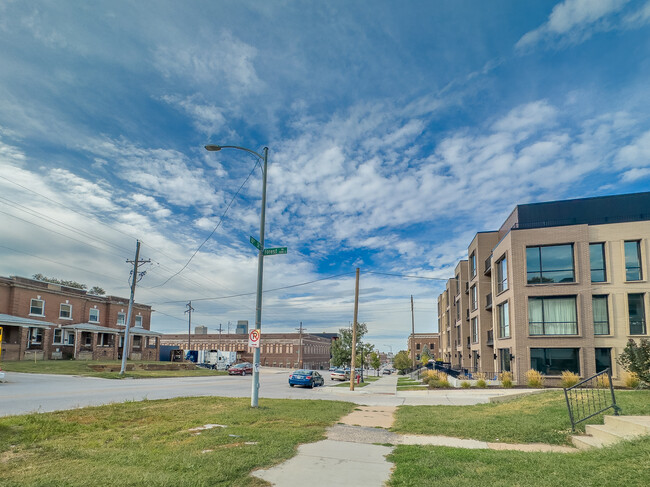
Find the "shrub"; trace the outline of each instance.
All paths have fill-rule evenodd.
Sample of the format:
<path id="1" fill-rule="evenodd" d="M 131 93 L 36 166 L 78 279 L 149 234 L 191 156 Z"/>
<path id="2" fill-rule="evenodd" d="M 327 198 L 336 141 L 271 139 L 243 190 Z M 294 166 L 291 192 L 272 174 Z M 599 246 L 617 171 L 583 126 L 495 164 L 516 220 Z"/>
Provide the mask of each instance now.
<path id="1" fill-rule="evenodd" d="M 447 374 L 443 372 L 434 370 L 432 371 L 427 371 L 426 378 L 422 380 L 432 388 L 447 388 L 451 387 L 450 383 L 449 383 Z"/>
<path id="2" fill-rule="evenodd" d="M 609 376 L 605 374 L 598 376 L 596 384 L 597 389 L 598 388 L 609 388 L 610 386 Z"/>
<path id="3" fill-rule="evenodd" d="M 532 388 L 542 388 L 544 385 L 544 375 L 538 371 L 533 369 L 531 369 L 526 372 L 527 385 Z"/>
<path id="4" fill-rule="evenodd" d="M 573 372 L 566 370 L 562 372 L 561 385 L 563 388 L 567 388 L 571 387 L 575 385 L 579 382 L 579 376 Z"/>
<path id="5" fill-rule="evenodd" d="M 645 383 L 646 385 L 650 385 L 650 340 L 642 338 L 638 344 L 632 339 L 629 340 L 624 350 L 616 361 L 627 371 L 636 374 L 638 380 Z"/>
<path id="6" fill-rule="evenodd" d="M 503 387 L 506 388 L 512 388 L 513 386 L 512 373 L 510 372 L 505 371 L 500 374 L 499 378 Z"/>
<path id="7" fill-rule="evenodd" d="M 461 387 L 464 389 L 468 389 L 472 386 L 471 385 L 468 381 L 462 381 L 461 383 Z"/>
<path id="8" fill-rule="evenodd" d="M 638 375 L 634 372 L 629 372 L 624 372 L 622 377 L 625 387 L 632 389 L 638 388 L 640 384 L 640 380 Z"/>
<path id="9" fill-rule="evenodd" d="M 485 388 L 487 387 L 487 383 L 485 379 L 481 378 L 477 380 L 476 386 L 479 388 Z"/>

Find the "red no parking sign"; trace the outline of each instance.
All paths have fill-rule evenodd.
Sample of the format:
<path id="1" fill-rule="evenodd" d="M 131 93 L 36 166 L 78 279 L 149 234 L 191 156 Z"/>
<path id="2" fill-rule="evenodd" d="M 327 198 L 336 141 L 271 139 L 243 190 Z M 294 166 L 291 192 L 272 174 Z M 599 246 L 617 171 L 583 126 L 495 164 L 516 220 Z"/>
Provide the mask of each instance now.
<path id="1" fill-rule="evenodd" d="M 259 348 L 260 346 L 260 339 L 261 335 L 260 330 L 256 329 L 254 329 L 250 331 L 249 336 L 249 347 L 254 348 Z"/>

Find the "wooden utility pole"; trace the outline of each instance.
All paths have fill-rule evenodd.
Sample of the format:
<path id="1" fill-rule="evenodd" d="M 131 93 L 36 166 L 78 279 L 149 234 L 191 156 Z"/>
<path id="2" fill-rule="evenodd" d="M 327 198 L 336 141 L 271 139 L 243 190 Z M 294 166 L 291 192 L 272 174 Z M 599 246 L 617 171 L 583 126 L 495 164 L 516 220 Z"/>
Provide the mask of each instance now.
<path id="1" fill-rule="evenodd" d="M 303 327 L 302 322 L 300 322 L 300 326 L 297 330 L 299 331 L 299 357 L 300 369 L 304 368 L 304 364 L 303 345 Z"/>
<path id="2" fill-rule="evenodd" d="M 127 313 L 124 340 L 122 351 L 122 360 L 121 364 L 120 375 L 124 375 L 126 368 L 126 363 L 129 353 L 129 332 L 133 308 L 135 291 L 138 278 L 138 268 L 139 264 L 149 263 L 151 260 L 143 261 L 139 261 L 140 247 L 140 241 L 136 240 L 136 249 L 135 258 L 133 261 L 127 260 L 126 263 L 132 263 L 134 267 L 133 270 L 131 286 L 131 290 L 128 309 Z M 75 333 L 75 343 L 79 343 L 76 340 L 76 330 Z M 75 344 L 75 355 L 77 348 Z"/>
<path id="3" fill-rule="evenodd" d="M 358 311 L 359 289 L 359 279 L 360 269 L 356 268 L 355 300 L 354 303 L 354 316 L 352 333 L 351 360 L 350 383 L 350 390 L 354 391 L 355 376 L 356 376 L 355 372 L 357 328 Z"/>
<path id="4" fill-rule="evenodd" d="M 416 365 L 415 344 L 414 318 L 414 308 L 413 297 L 411 294 L 411 304 L 412 326 L 412 338 L 411 343 L 412 367 L 415 371 Z"/>
<path id="5" fill-rule="evenodd" d="M 191 349 L 191 316 L 192 312 L 194 309 L 191 305 L 191 301 L 189 301 L 186 306 L 187 308 L 188 309 L 184 312 L 189 314 L 188 321 L 188 351 L 192 350 Z"/>

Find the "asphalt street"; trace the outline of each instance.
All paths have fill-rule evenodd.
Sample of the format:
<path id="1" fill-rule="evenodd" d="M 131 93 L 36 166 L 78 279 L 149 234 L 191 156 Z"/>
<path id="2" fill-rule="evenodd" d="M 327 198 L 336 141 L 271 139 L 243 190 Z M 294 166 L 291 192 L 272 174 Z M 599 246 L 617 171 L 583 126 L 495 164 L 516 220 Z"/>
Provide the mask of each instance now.
<path id="1" fill-rule="evenodd" d="M 251 397 L 252 376 L 226 376 L 140 379 L 125 379 L 121 380 L 59 375 L 29 374 L 7 372 L 5 382 L 0 384 L 0 416 L 18 415 L 33 412 L 46 412 L 122 402 L 198 396 Z M 396 392 L 394 386 L 389 390 L 382 389 L 379 382 L 351 391 L 345 387 L 333 387 L 340 382 L 330 380 L 329 373 L 324 370 L 325 386 L 312 389 L 288 386 L 289 371 L 263 367 L 260 374 L 260 398 L 342 400 L 364 405 L 384 406 L 415 405 L 465 405 L 489 402 L 491 397 L 519 393 L 523 390 L 441 390 L 406 392 Z"/>

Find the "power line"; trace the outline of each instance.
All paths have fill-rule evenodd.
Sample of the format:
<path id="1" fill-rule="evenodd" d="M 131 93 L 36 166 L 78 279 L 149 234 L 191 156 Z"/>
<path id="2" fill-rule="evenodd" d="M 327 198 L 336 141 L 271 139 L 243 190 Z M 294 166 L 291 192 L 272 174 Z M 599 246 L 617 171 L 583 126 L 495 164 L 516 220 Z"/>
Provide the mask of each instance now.
<path id="1" fill-rule="evenodd" d="M 364 271 L 365 274 L 370 274 L 383 275 L 395 277 L 409 278 L 416 279 L 433 280 L 442 281 L 455 280 L 455 278 L 439 278 L 433 277 L 417 276 L 400 274 L 380 272 L 374 271 Z"/>
<path id="2" fill-rule="evenodd" d="M 219 221 L 208 237 L 202 242 L 182 268 L 177 272 L 170 277 L 163 283 L 159 285 L 153 287 L 161 287 L 165 285 L 172 279 L 183 271 L 189 264 L 195 256 L 221 225 L 225 216 L 229 210 L 233 202 L 252 175 L 260 161 L 256 161 L 255 165 L 244 181 L 233 196 L 227 206 L 220 218 Z"/>
<path id="3" fill-rule="evenodd" d="M 264 290 L 263 293 L 267 293 L 282 290 L 294 288 L 303 286 L 317 282 L 334 279 L 340 277 L 352 274 L 355 272 L 348 272 L 346 273 L 330 276 L 323 278 L 287 286 Z M 216 300 L 227 299 L 245 296 L 255 295 L 257 292 L 250 292 L 246 293 L 242 293 L 233 295 L 216 297 L 208 298 L 204 298 L 192 299 L 192 301 L 199 301 Z M 172 304 L 177 303 L 186 302 L 186 300 L 180 300 L 176 301 L 169 301 L 156 304 Z"/>

